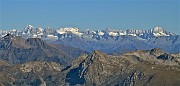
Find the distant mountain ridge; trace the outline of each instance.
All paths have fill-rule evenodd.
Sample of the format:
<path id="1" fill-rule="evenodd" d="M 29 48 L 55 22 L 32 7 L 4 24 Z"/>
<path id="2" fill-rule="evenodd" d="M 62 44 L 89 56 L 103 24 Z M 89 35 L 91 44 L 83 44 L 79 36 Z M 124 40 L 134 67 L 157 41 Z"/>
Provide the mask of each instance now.
<path id="1" fill-rule="evenodd" d="M 17 36 L 22 36 L 43 38 L 45 36 L 58 36 L 58 34 L 61 35 L 67 35 L 71 34 L 79 36 L 85 36 L 89 37 L 100 36 L 107 36 L 105 35 L 114 36 L 122 36 L 127 35 L 132 36 L 147 37 L 154 36 L 158 37 L 159 36 L 169 36 L 176 35 L 176 34 L 163 30 L 163 28 L 162 27 L 158 27 L 158 26 L 152 29 L 146 30 L 129 29 L 127 30 L 113 30 L 109 29 L 99 30 L 89 30 L 89 29 L 85 31 L 80 31 L 79 28 L 75 28 L 71 27 L 67 28 L 68 27 L 64 28 L 55 29 L 49 28 L 50 27 L 44 29 L 42 28 L 36 28 L 31 25 L 26 26 L 22 31 L 20 31 L 14 29 L 9 31 L 0 31 L 0 33 L 1 37 L 6 34 L 9 33 L 13 34 Z"/>
<path id="2" fill-rule="evenodd" d="M 35 28 L 31 25 L 28 25 L 21 31 L 14 30 L 10 31 L 0 31 L 0 35 L 2 38 L 5 34 L 9 33 L 16 36 L 21 36 L 26 39 L 29 38 L 40 38 L 45 41 L 51 44 L 56 44 L 54 45 L 61 44 L 70 47 L 78 48 L 82 50 L 87 52 L 91 52 L 94 50 L 99 50 L 109 54 L 118 53 L 122 53 L 135 50 L 138 49 L 142 50 L 146 50 L 155 48 L 159 48 L 165 51 L 165 52 L 176 53 L 180 52 L 180 35 L 177 35 L 173 33 L 166 31 L 161 27 L 156 27 L 152 29 L 146 30 L 137 30 L 133 29 L 125 30 L 112 30 L 108 29 L 102 30 L 90 30 L 82 31 L 78 29 L 80 28 L 75 28 L 69 27 L 71 28 L 64 28 L 54 29 L 47 27 L 49 28 Z"/>

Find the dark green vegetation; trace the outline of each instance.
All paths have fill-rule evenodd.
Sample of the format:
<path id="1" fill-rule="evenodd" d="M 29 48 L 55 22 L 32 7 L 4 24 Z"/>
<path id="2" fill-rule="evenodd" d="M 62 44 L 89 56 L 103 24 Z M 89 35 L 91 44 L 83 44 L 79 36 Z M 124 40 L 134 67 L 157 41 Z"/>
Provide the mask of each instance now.
<path id="1" fill-rule="evenodd" d="M 81 55 L 77 58 L 72 58 L 73 55 L 66 51 L 72 50 L 69 48 L 64 47 L 66 46 L 54 47 L 58 45 L 51 45 L 47 44 L 40 39 L 35 38 L 27 39 L 23 39 L 19 37 L 15 37 L 8 35 L 1 40 L 0 45 L 0 79 L 0 86 L 28 86 L 26 85 L 35 86 L 67 86 L 71 85 L 94 86 L 180 86 L 180 54 L 172 54 L 163 52 L 159 49 L 145 50 L 138 50 L 126 53 L 119 55 L 117 52 L 116 55 L 108 55 L 102 52 L 98 51 L 94 51 L 90 54 L 81 54 L 86 53 L 78 49 L 73 48 L 72 52 L 77 54 L 75 55 Z"/>

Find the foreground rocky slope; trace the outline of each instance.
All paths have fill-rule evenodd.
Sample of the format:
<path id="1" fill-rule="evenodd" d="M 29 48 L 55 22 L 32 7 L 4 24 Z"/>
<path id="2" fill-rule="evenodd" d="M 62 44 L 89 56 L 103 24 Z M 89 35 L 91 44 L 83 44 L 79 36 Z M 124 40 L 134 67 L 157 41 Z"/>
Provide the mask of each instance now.
<path id="1" fill-rule="evenodd" d="M 164 54 L 163 52 L 158 49 L 153 49 L 155 50 L 147 51 L 137 51 L 129 53 L 119 56 L 110 56 L 105 54 L 98 51 L 94 51 L 91 55 L 80 58 L 85 58 L 81 61 L 80 61 L 79 65 L 75 64 L 75 69 L 73 69 L 67 74 L 67 78 L 66 81 L 73 85 L 79 84 L 83 85 L 87 85 L 108 86 L 131 86 L 133 85 L 138 86 L 142 86 L 146 85 L 151 86 L 160 86 L 165 85 L 169 86 L 174 85 L 179 85 L 180 69 L 179 70 L 180 55 L 178 54 L 167 54 L 165 55 L 169 55 L 168 59 L 161 59 L 163 58 L 167 58 L 167 56 L 163 56 Z"/>
<path id="2" fill-rule="evenodd" d="M 54 86 L 63 85 L 65 83 L 64 80 L 65 75 L 62 71 L 65 67 L 62 65 L 58 64 L 54 62 L 38 62 L 34 61 L 36 62 L 29 62 L 24 64 L 20 64 L 11 66 L 1 66 L 0 75 L 1 79 L 0 81 L 0 85 L 13 86 L 13 85 L 20 86 L 24 86 L 28 85 L 33 86 L 47 86 L 45 85 Z"/>
<path id="3" fill-rule="evenodd" d="M 63 86 L 75 85 L 80 86 L 78 85 L 87 86 L 142 86 L 180 86 L 180 54 L 173 54 L 165 53 L 159 49 L 153 49 L 151 50 L 138 50 L 120 55 L 107 55 L 99 51 L 95 51 L 88 55 L 85 54 L 81 56 L 74 61 L 71 66 L 67 66 L 61 65 L 55 62 L 45 62 L 39 61 L 29 62 L 22 64 L 13 65 L 9 65 L 2 63 L 1 67 L 0 76 L 2 78 L 0 81 L 1 85 L 19 85 L 17 86 L 31 85 L 35 86 L 39 85 L 46 86 L 44 85 L 51 86 Z"/>

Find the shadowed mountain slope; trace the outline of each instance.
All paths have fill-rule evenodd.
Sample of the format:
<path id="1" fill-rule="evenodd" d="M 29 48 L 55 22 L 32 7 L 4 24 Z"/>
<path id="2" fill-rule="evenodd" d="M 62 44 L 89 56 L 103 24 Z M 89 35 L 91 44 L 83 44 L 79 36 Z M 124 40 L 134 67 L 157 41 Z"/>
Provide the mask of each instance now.
<path id="1" fill-rule="evenodd" d="M 32 61 L 53 61 L 62 64 L 66 65 L 69 64 L 69 60 L 70 62 L 72 57 L 67 54 L 59 49 L 56 48 L 46 43 L 40 39 L 38 38 L 34 38 L 24 39 L 20 37 L 14 36 L 9 34 L 7 35 L 1 39 L 0 44 L 0 59 L 5 61 L 6 62 L 11 64 L 15 64 L 24 63 Z"/>

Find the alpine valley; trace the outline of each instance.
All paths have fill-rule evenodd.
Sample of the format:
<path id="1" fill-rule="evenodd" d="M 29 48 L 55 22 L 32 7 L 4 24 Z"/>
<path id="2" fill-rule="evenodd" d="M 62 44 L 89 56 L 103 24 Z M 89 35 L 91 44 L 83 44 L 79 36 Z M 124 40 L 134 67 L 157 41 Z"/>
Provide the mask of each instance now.
<path id="1" fill-rule="evenodd" d="M 7 31 L 1 30 L 0 35 L 0 86 L 179 86 L 180 84 L 180 35 L 179 35 L 166 31 L 161 27 L 156 27 L 152 29 L 146 30 L 137 30 L 133 29 L 125 30 L 113 30 L 109 29 L 99 30 L 89 30 L 81 31 L 77 28 L 61 28 L 57 29 L 47 28 L 35 28 L 31 25 L 27 25 L 23 30 L 11 30 Z"/>

